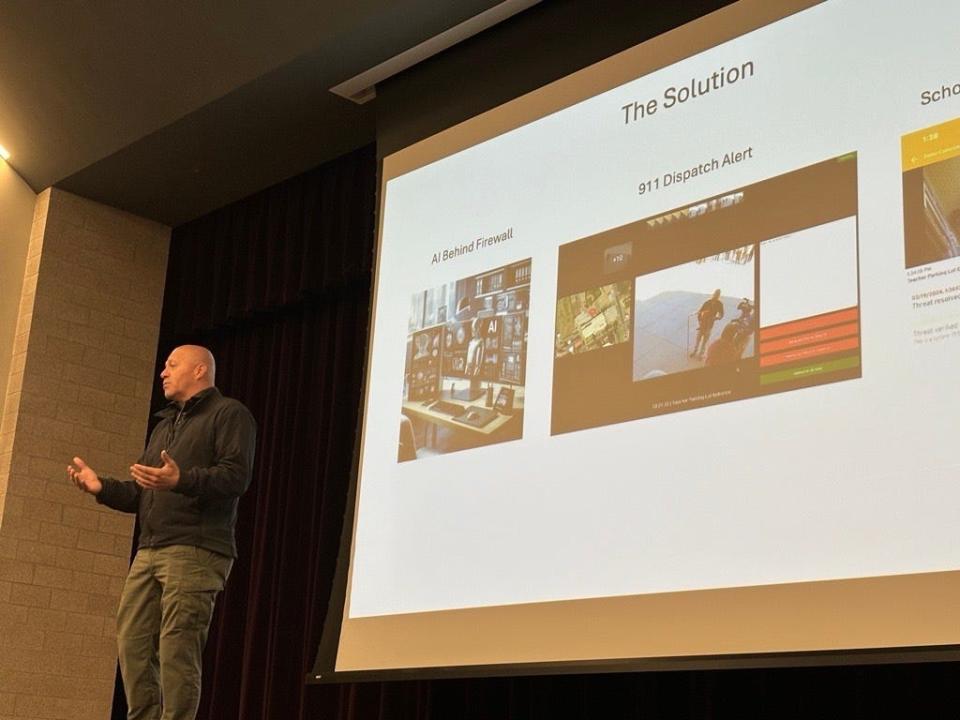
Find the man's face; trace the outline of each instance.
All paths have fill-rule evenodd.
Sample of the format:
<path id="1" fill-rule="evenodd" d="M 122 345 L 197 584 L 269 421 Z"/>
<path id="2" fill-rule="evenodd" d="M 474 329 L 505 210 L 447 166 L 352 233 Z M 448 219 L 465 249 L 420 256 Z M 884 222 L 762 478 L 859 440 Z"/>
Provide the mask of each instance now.
<path id="1" fill-rule="evenodd" d="M 160 375 L 164 395 L 167 400 L 178 402 L 184 402 L 194 394 L 197 379 L 196 374 L 198 362 L 181 348 L 177 348 L 170 354 Z"/>

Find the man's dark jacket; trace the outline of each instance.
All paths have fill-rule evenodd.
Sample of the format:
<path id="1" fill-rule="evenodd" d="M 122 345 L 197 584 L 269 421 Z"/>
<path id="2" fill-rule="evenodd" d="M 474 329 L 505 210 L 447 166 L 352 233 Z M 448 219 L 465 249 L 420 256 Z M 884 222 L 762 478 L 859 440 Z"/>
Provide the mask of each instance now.
<path id="1" fill-rule="evenodd" d="M 156 414 L 162 418 L 152 433 L 139 463 L 155 467 L 162 466 L 161 451 L 165 450 L 180 467 L 180 482 L 171 490 L 146 490 L 134 482 L 102 477 L 103 489 L 97 496 L 98 502 L 121 511 L 138 513 L 140 525 L 139 548 L 185 545 L 196 546 L 231 557 L 237 557 L 234 533 L 238 500 L 250 483 L 255 447 L 256 423 L 247 408 L 237 400 L 224 397 L 214 386 L 190 398 L 181 408 L 173 403 Z"/>

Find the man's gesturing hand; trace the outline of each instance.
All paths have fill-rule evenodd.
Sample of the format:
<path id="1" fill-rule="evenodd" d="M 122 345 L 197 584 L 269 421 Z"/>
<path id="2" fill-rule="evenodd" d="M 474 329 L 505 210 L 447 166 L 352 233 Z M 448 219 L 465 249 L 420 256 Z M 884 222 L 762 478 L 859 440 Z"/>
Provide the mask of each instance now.
<path id="1" fill-rule="evenodd" d="M 91 468 L 79 457 L 73 457 L 73 464 L 67 466 L 67 473 L 68 477 L 74 484 L 78 488 L 88 493 L 96 495 L 101 492 L 103 486 L 95 471 Z"/>
<path id="2" fill-rule="evenodd" d="M 178 484 L 180 477 L 180 470 L 178 465 L 164 449 L 161 453 L 162 467 L 156 468 L 139 464 L 132 465 L 130 469 L 131 476 L 142 488 L 153 490 L 170 490 Z"/>

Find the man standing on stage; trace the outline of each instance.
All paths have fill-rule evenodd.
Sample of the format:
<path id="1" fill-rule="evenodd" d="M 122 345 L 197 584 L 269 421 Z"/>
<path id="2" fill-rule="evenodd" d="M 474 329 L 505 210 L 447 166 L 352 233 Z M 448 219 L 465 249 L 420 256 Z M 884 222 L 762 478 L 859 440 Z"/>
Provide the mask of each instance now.
<path id="1" fill-rule="evenodd" d="M 139 462 L 131 466 L 129 482 L 100 476 L 78 456 L 66 470 L 74 484 L 108 507 L 138 515 L 140 526 L 138 549 L 122 591 L 117 618 L 118 652 L 131 720 L 160 720 L 190 720 L 195 717 L 200 697 L 202 656 L 216 597 L 224 585 L 237 553 L 234 532 L 239 497 L 250 484 L 257 424 L 243 403 L 223 396 L 215 386 L 215 361 L 209 349 L 188 345 L 173 349 L 160 376 L 165 398 L 169 400 Z"/>

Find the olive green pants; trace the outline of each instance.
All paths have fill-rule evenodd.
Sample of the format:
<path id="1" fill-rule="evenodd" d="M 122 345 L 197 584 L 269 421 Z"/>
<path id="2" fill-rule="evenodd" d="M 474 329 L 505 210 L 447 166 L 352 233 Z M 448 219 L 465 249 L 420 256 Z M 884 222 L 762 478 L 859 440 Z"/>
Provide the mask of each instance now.
<path id="1" fill-rule="evenodd" d="M 167 547 L 139 549 L 131 566 L 121 596 L 117 619 L 119 661 L 127 699 L 129 720 L 194 720 L 200 697 L 202 657 L 216 597 L 223 587 L 233 563 L 231 558 L 195 546 L 176 545 Z"/>

